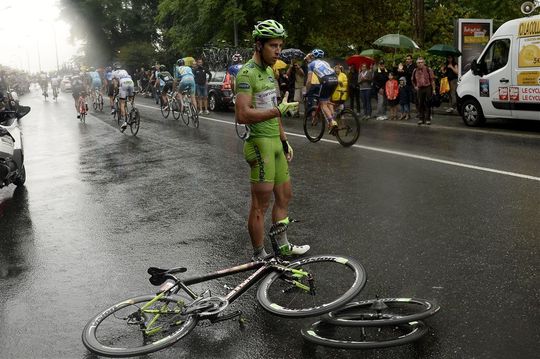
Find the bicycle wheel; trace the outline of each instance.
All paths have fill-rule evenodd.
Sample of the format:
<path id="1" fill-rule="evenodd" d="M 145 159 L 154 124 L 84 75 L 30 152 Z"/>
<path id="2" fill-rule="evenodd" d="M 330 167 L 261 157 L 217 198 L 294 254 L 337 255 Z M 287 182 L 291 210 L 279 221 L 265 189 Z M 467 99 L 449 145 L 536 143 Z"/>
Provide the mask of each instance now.
<path id="1" fill-rule="evenodd" d="M 336 120 L 338 124 L 338 129 L 336 132 L 336 137 L 339 143 L 344 147 L 348 147 L 354 144 L 357 140 L 360 134 L 360 122 L 358 116 L 352 110 L 347 108 L 340 112 Z"/>
<path id="2" fill-rule="evenodd" d="M 163 117 L 166 118 L 169 116 L 170 110 L 169 104 L 165 105 L 161 104 L 160 109 Z"/>
<path id="3" fill-rule="evenodd" d="M 85 122 L 86 113 L 85 112 L 81 112 L 80 115 L 80 120 L 82 123 L 86 123 Z"/>
<path id="4" fill-rule="evenodd" d="M 101 113 L 103 110 L 104 103 L 103 99 L 103 96 L 100 94 L 98 97 L 98 109 Z"/>
<path id="5" fill-rule="evenodd" d="M 321 320 L 327 323 L 343 326 L 380 326 L 401 324 L 421 320 L 433 315 L 440 310 L 440 306 L 434 304 L 424 299 L 412 298 L 381 298 L 349 303 L 341 308 L 328 313 L 323 316 Z"/>
<path id="6" fill-rule="evenodd" d="M 320 111 L 317 112 L 315 108 L 308 111 L 305 116 L 304 121 L 303 128 L 304 126 L 304 132 L 307 138 L 311 142 L 318 142 L 322 137 L 324 133 L 325 127 L 325 121 Z"/>
<path id="7" fill-rule="evenodd" d="M 237 134 L 240 139 L 245 140 L 248 138 L 249 134 L 249 128 L 245 125 L 239 124 L 235 119 L 235 129 Z"/>
<path id="8" fill-rule="evenodd" d="M 199 116 L 197 111 L 192 103 L 190 103 L 190 105 L 192 116 L 192 122 L 195 128 L 199 128 Z"/>
<path id="9" fill-rule="evenodd" d="M 93 99 L 92 103 L 94 111 L 97 111 L 98 107 L 98 104 L 97 99 Z"/>
<path id="10" fill-rule="evenodd" d="M 92 352 L 101 355 L 115 357 L 125 357 L 143 355 L 160 350 L 173 344 L 189 333 L 198 324 L 198 318 L 193 315 L 181 315 L 182 310 L 185 304 L 184 298 L 177 296 L 164 296 L 150 305 L 150 301 L 155 299 L 156 295 L 147 295 L 133 298 L 120 302 L 99 313 L 88 322 L 83 330 L 82 337 L 83 344 Z"/>
<path id="11" fill-rule="evenodd" d="M 188 108 L 188 106 L 184 105 L 182 105 L 181 110 L 181 114 L 182 120 L 186 126 L 189 125 L 190 120 L 190 116 Z"/>
<path id="12" fill-rule="evenodd" d="M 355 260 L 343 256 L 327 255 L 323 255 L 299 259 L 290 263 L 286 268 L 290 270 L 276 270 L 263 278 L 257 292 L 258 301 L 266 310 L 274 314 L 287 317 L 305 317 L 323 314 L 338 308 L 351 301 L 364 287 L 366 280 L 366 272 L 363 266 Z M 301 273 L 292 271 L 290 269 L 303 271 Z"/>
<path id="13" fill-rule="evenodd" d="M 120 128 L 123 123 L 124 119 L 122 115 L 121 114 L 120 109 L 118 109 L 118 113 L 116 114 L 117 122 L 117 123 Z"/>
<path id="14" fill-rule="evenodd" d="M 130 113 L 130 121 L 129 123 L 131 132 L 133 136 L 136 136 L 139 130 L 140 122 L 140 114 L 138 110 L 139 109 L 133 108 L 131 112 Z"/>
<path id="15" fill-rule="evenodd" d="M 360 349 L 383 348 L 393 346 L 403 345 L 419 339 L 427 333 L 428 329 L 424 323 L 420 321 L 418 322 L 404 323 L 397 326 L 369 327 L 360 327 L 356 328 L 336 326 L 320 321 L 311 324 L 309 328 L 300 330 L 304 340 L 320 345 L 337 348 L 352 349 Z"/>
<path id="16" fill-rule="evenodd" d="M 180 118 L 181 114 L 180 107 L 177 100 L 175 99 L 173 99 L 171 103 L 172 113 L 174 119 L 177 120 Z"/>

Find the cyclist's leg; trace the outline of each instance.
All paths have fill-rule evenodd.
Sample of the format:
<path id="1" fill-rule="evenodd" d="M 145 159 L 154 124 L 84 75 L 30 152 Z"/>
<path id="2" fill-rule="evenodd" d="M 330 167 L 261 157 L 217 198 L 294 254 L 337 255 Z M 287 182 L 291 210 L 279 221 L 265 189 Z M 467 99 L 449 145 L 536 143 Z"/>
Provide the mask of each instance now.
<path id="1" fill-rule="evenodd" d="M 276 138 L 273 144 L 275 153 L 275 184 L 273 190 L 275 200 L 272 210 L 272 220 L 273 224 L 282 223 L 287 224 L 289 223 L 288 214 L 288 206 L 292 196 L 292 187 L 290 179 L 287 160 L 283 151 L 283 147 L 279 138 Z M 288 232 L 284 231 L 276 236 L 276 240 L 281 253 L 281 254 L 288 255 L 296 254 L 297 255 L 306 253 L 310 249 L 310 245 L 294 245 L 288 242 L 287 233 Z"/>
<path id="2" fill-rule="evenodd" d="M 274 185 L 273 183 L 251 183 L 251 203 L 248 220 L 248 230 L 253 248 L 255 253 L 264 249 L 264 218 L 272 197 L 272 193 Z"/>
<path id="3" fill-rule="evenodd" d="M 248 220 L 248 229 L 255 256 L 263 256 L 267 253 L 264 251 L 264 218 L 271 200 L 274 186 L 275 168 L 274 156 L 271 155 L 271 149 L 269 146 L 271 139 L 265 138 L 258 138 L 244 142 L 244 157 L 250 166 L 251 198 L 251 203 Z"/>

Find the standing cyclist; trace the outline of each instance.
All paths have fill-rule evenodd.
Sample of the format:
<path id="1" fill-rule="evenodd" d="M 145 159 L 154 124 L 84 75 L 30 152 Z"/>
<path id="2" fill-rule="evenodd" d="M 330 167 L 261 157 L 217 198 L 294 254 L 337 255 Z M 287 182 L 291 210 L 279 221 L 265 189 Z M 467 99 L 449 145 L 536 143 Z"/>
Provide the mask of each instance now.
<path id="1" fill-rule="evenodd" d="M 134 99 L 134 83 L 131 77 L 128 72 L 124 68 L 123 70 L 118 62 L 113 65 L 114 69 L 112 76 L 115 89 L 118 89 L 119 98 L 120 116 L 125 120 L 121 126 L 122 133 L 128 126 L 126 119 L 126 98 L 133 103 Z"/>
<path id="2" fill-rule="evenodd" d="M 252 34 L 255 41 L 255 51 L 252 58 L 242 68 L 237 75 L 236 84 L 237 93 L 236 114 L 239 123 L 249 125 L 250 135 L 244 144 L 244 156 L 251 168 L 251 204 L 248 221 L 248 228 L 254 252 L 253 259 L 256 260 L 267 256 L 264 246 L 264 217 L 273 195 L 275 201 L 272 210 L 272 223 L 277 224 L 288 224 L 288 205 L 292 195 L 292 191 L 287 162 L 292 160 L 293 151 L 287 140 L 281 121 L 283 114 L 290 110 L 297 111 L 298 102 L 288 103 L 286 97 L 278 106 L 272 67 L 279 57 L 287 33 L 281 24 L 273 20 L 266 20 L 256 24 Z M 282 232 L 277 238 L 278 245 L 282 255 L 303 254 L 311 248 L 307 245 L 299 246 L 288 243 L 286 232 Z"/>

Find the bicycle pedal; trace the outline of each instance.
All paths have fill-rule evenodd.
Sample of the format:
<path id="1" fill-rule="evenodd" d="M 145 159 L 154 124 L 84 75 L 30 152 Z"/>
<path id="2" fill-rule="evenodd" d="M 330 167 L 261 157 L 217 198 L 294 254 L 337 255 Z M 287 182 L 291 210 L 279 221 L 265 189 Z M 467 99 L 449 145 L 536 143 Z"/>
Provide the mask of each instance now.
<path id="1" fill-rule="evenodd" d="M 236 317 L 241 317 L 242 313 L 241 311 L 236 311 L 226 314 L 219 315 L 215 317 L 210 319 L 211 322 L 214 323 L 220 322 L 232 319 Z"/>

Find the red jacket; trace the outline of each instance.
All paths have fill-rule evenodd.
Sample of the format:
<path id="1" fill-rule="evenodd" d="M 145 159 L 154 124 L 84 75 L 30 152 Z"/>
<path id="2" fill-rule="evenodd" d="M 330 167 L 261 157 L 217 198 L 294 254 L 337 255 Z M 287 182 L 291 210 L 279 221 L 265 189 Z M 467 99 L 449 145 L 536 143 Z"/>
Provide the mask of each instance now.
<path id="1" fill-rule="evenodd" d="M 394 79 L 386 81 L 385 89 L 386 95 L 388 100 L 394 100 L 398 97 L 399 93 L 399 84 L 397 80 L 395 79 Z"/>

